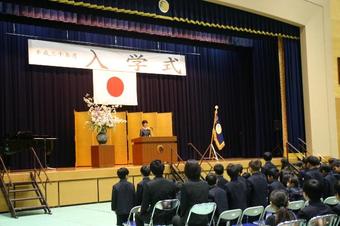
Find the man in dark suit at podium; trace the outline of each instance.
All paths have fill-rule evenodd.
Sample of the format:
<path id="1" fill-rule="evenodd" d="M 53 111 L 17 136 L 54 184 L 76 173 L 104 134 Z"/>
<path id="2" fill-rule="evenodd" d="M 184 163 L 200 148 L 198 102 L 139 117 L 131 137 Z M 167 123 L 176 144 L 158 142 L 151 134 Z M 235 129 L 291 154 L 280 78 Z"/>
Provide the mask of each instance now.
<path id="1" fill-rule="evenodd" d="M 160 160 L 155 160 L 150 163 L 150 168 L 151 172 L 155 175 L 154 179 L 144 185 L 143 194 L 140 213 L 136 214 L 136 226 L 142 226 L 146 223 L 149 224 L 151 216 L 154 205 L 160 200 L 173 199 L 176 197 L 177 187 L 174 182 L 168 180 L 163 178 L 164 164 Z M 169 224 L 171 221 L 171 216 L 169 220 L 167 216 L 159 213 L 154 217 L 153 222 L 156 224 Z"/>
<path id="2" fill-rule="evenodd" d="M 147 120 L 143 120 L 142 123 L 142 128 L 140 130 L 140 137 L 148 137 L 152 136 L 152 128 L 148 126 L 148 122 Z"/>

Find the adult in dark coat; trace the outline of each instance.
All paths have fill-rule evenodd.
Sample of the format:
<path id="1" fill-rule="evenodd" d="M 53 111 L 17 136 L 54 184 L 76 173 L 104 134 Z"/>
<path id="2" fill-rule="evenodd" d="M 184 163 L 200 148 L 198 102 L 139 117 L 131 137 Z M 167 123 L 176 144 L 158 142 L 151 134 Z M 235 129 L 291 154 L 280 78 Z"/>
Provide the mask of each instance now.
<path id="1" fill-rule="evenodd" d="M 303 188 L 305 199 L 309 201 L 309 205 L 305 207 L 301 210 L 298 213 L 298 218 L 300 219 L 304 219 L 308 221 L 313 217 L 316 216 L 324 215 L 328 214 L 332 214 L 334 213 L 331 208 L 327 205 L 323 204 L 320 199 L 322 197 L 322 193 L 323 189 L 321 184 L 318 180 L 314 179 L 310 179 L 306 181 L 305 182 Z"/>
<path id="2" fill-rule="evenodd" d="M 142 181 L 137 184 L 136 197 L 136 205 L 141 205 L 142 201 L 143 191 L 146 184 L 147 183 L 150 181 L 149 174 L 150 176 L 150 170 L 149 166 L 143 165 L 140 170 L 141 174 L 143 177 Z"/>
<path id="3" fill-rule="evenodd" d="M 188 181 L 183 184 L 181 188 L 181 200 L 180 198 L 181 206 L 179 216 L 175 216 L 173 219 L 173 226 L 181 226 L 185 225 L 190 209 L 196 204 L 208 202 L 209 186 L 205 181 L 200 180 L 201 168 L 199 164 L 196 160 L 188 160 L 185 165 L 184 172 L 188 180 Z M 199 226 L 206 225 L 208 221 L 208 217 L 193 214 L 190 219 L 189 224 L 191 226 Z"/>
<path id="4" fill-rule="evenodd" d="M 232 164 L 228 164 L 227 169 L 227 173 L 231 179 L 231 181 L 230 182 L 226 184 L 226 193 L 227 193 L 229 209 L 239 209 L 243 210 L 247 208 L 247 189 L 246 180 L 242 177 L 239 176 L 239 166 L 237 165 Z"/>
<path id="5" fill-rule="evenodd" d="M 228 203 L 226 191 L 216 185 L 217 178 L 215 174 L 214 174 L 211 173 L 206 176 L 206 180 L 209 186 L 209 190 L 208 197 L 209 201 L 214 202 L 215 202 L 217 206 L 215 214 L 217 217 L 224 211 L 228 209 Z"/>
<path id="6" fill-rule="evenodd" d="M 260 172 L 261 166 L 262 165 L 260 160 L 253 160 L 249 162 L 249 168 L 252 175 L 247 179 L 247 194 L 248 206 L 267 206 L 268 202 L 267 203 L 268 191 L 268 184 L 266 179 L 264 175 Z"/>
<path id="7" fill-rule="evenodd" d="M 145 222 L 147 225 L 150 221 L 151 216 L 154 205 L 160 200 L 173 199 L 176 197 L 177 187 L 174 182 L 168 180 L 163 177 L 164 168 L 164 164 L 159 160 L 155 160 L 151 162 L 150 167 L 151 172 L 155 175 L 155 178 L 144 185 L 143 194 L 140 213 L 136 214 L 136 226 L 143 226 Z M 157 224 L 167 224 L 172 221 L 167 213 L 164 212 L 160 213 L 156 213 L 153 223 Z"/>
<path id="8" fill-rule="evenodd" d="M 123 225 L 123 223 L 127 221 L 130 210 L 134 207 L 135 203 L 135 192 L 134 187 L 132 183 L 128 182 L 126 178 L 129 173 L 128 169 L 126 168 L 122 168 L 118 169 L 117 174 L 120 179 L 118 183 L 113 186 L 112 190 L 111 209 L 116 212 L 117 220 L 117 224 L 118 226 Z"/>

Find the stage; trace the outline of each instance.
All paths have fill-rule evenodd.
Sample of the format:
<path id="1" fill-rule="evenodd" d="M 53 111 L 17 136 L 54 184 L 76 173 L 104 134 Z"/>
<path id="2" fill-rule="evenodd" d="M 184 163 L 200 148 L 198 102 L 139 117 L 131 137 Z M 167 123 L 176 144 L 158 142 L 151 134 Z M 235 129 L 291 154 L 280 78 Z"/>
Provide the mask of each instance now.
<path id="1" fill-rule="evenodd" d="M 45 192 L 45 196 L 50 207 L 56 207 L 81 204 L 103 202 L 111 200 L 112 185 L 119 181 L 116 172 L 121 167 L 125 167 L 129 169 L 130 174 L 128 180 L 136 186 L 142 179 L 140 175 L 140 165 L 116 165 L 118 166 L 107 168 L 96 168 L 86 167 L 66 168 L 48 169 L 47 174 L 50 182 L 46 184 L 46 191 L 42 189 L 43 192 Z M 230 163 L 238 164 L 242 164 L 244 168 L 245 173 L 248 169 L 248 162 L 254 158 L 233 158 L 216 161 L 204 161 L 202 164 L 203 172 L 207 173 L 213 165 L 220 163 L 225 166 Z M 18 171 L 16 172 L 11 172 L 10 175 L 12 182 L 22 182 L 29 181 L 29 171 Z M 0 212 L 4 212 L 8 211 L 5 200 L 0 192 Z M 17 204 L 19 206 L 33 206 L 37 204 L 37 201 L 23 201 Z M 166 163 L 165 170 L 165 177 L 172 178 L 170 170 L 170 165 Z M 278 166 L 280 166 L 280 158 L 274 158 L 273 163 Z M 30 192 L 23 192 L 20 196 L 25 197 L 30 197 Z M 183 169 L 185 163 L 181 162 L 178 166 L 179 169 Z M 225 177 L 228 177 L 225 172 Z M 6 175 L 5 180 L 7 181 Z"/>

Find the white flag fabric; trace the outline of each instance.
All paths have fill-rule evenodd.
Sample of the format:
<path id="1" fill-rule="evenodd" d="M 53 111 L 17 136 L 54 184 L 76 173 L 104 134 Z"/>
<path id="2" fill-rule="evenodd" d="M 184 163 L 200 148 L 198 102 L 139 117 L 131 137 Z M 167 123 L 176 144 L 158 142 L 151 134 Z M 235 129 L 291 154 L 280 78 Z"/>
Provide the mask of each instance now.
<path id="1" fill-rule="evenodd" d="M 98 104 L 111 105 L 115 104 L 120 105 L 137 105 L 137 90 L 136 73 L 128 72 L 117 72 L 102 70 L 93 70 L 93 90 L 94 102 Z"/>

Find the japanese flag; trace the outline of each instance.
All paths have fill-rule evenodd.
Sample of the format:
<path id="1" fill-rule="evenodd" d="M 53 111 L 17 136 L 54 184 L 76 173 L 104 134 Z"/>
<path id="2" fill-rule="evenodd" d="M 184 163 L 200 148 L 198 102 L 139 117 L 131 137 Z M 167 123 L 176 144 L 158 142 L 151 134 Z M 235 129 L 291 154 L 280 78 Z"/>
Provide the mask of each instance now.
<path id="1" fill-rule="evenodd" d="M 136 73 L 126 72 L 117 72 L 101 70 L 93 70 L 93 90 L 94 102 L 98 104 L 102 104 L 109 105 L 113 104 L 122 105 L 137 105 L 137 94 Z"/>

